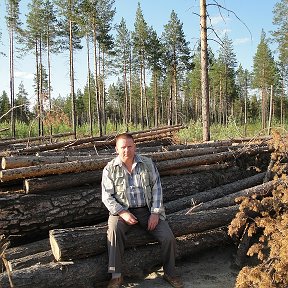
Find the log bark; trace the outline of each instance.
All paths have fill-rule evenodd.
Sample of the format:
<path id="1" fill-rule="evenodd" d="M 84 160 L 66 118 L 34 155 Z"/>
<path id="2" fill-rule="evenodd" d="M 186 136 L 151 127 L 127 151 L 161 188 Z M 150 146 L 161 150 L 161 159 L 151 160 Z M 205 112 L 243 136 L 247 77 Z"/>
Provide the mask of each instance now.
<path id="1" fill-rule="evenodd" d="M 11 260 L 20 258 L 46 251 L 50 250 L 50 243 L 48 238 L 44 238 L 46 239 L 36 241 L 22 245 L 15 247 L 9 248 L 5 250 L 5 257 L 8 261 Z"/>
<path id="2" fill-rule="evenodd" d="M 84 185 L 96 183 L 100 183 L 102 178 L 102 171 L 100 170 L 98 171 L 89 171 L 77 173 L 71 173 L 59 175 L 50 175 L 45 177 L 39 178 L 35 178 L 25 179 L 23 187 L 26 193 L 32 193 L 36 194 L 41 193 L 47 193 L 47 191 L 56 191 L 61 189 L 65 189 Z"/>
<path id="3" fill-rule="evenodd" d="M 106 252 L 97 256 L 68 262 L 53 262 L 43 265 L 37 264 L 28 268 L 17 270 L 11 273 L 13 285 L 18 288 L 52 288 L 59 287 L 82 288 L 103 287 L 107 282 L 109 278 L 107 271 L 108 260 Z M 125 269 L 124 276 L 142 278 L 148 273 L 153 271 L 157 267 L 161 266 L 160 247 L 158 243 L 152 245 L 144 246 L 130 249 L 126 249 L 124 256 Z M 227 234 L 226 229 L 220 228 L 202 233 L 196 233 L 190 234 L 176 238 L 177 244 L 177 261 L 194 254 L 209 248 L 226 245 L 231 243 L 230 239 Z M 0 287 L 9 287 L 9 282 L 6 272 L 0 275 Z"/>
<path id="4" fill-rule="evenodd" d="M 53 255 L 51 250 L 46 250 L 48 251 L 44 251 L 29 255 L 28 255 L 24 257 L 12 259 L 8 261 L 7 262 L 9 271 L 13 271 L 29 267 L 38 264 L 36 263 L 46 264 L 52 262 L 54 259 Z"/>
<path id="5" fill-rule="evenodd" d="M 267 195 L 272 191 L 274 186 L 275 186 L 275 182 L 274 181 L 270 181 L 265 183 L 249 188 L 233 193 L 217 199 L 209 201 L 208 202 L 199 204 L 189 209 L 189 213 L 191 212 L 206 211 L 210 209 L 214 209 L 218 208 L 231 206 L 236 204 L 235 201 L 238 197 L 247 197 L 255 194 L 256 195 Z"/>
<path id="6" fill-rule="evenodd" d="M 169 152 L 160 152 L 149 155 L 156 163 L 159 172 L 168 170 L 200 165 L 205 165 L 215 163 L 222 163 L 236 158 L 244 153 L 250 155 L 254 155 L 258 153 L 268 153 L 268 147 L 260 147 L 258 148 L 253 148 L 243 152 L 242 149 L 231 152 L 223 152 L 212 154 L 190 157 L 190 155 L 196 155 L 200 153 L 204 153 L 201 149 L 197 152 L 191 149 Z M 2 182 L 18 179 L 22 179 L 56 174 L 73 173 L 103 169 L 107 162 L 113 158 L 110 157 L 100 159 L 94 159 L 79 161 L 74 161 L 62 163 L 55 163 L 47 164 L 25 167 L 21 167 L 10 169 L 0 171 L 0 178 Z M 215 151 L 219 151 L 224 148 L 220 148 Z M 210 149 L 212 152 L 214 149 Z M 169 160 L 164 160 L 165 159 L 171 159 Z M 205 153 L 207 153 L 206 149 Z"/>
<path id="7" fill-rule="evenodd" d="M 224 185 L 220 185 L 217 187 L 213 188 L 194 195 L 190 195 L 185 197 L 182 197 L 173 201 L 169 201 L 164 203 L 166 212 L 168 214 L 181 210 L 188 208 L 191 208 L 191 206 L 196 206 L 204 202 L 204 203 L 239 191 L 245 189 L 258 185 L 262 183 L 266 172 L 263 172 L 246 178 L 240 179 L 236 179 L 238 180 Z"/>
<path id="8" fill-rule="evenodd" d="M 205 171 L 219 170 L 226 169 L 235 165 L 234 163 L 230 162 L 228 163 L 216 164 L 204 165 L 200 165 L 192 167 L 185 168 L 173 169 L 165 171 L 161 171 L 160 174 L 162 176 L 166 176 L 179 175 L 188 174 Z"/>
<path id="9" fill-rule="evenodd" d="M 0 142 L 0 146 L 6 146 L 11 144 L 22 143 L 28 143 L 41 140 L 46 140 L 60 138 L 70 136 L 75 134 L 72 132 L 68 132 L 66 133 L 57 134 L 53 135 L 45 136 L 31 137 L 27 138 L 15 139 L 16 138 L 5 140 Z"/>
<path id="10" fill-rule="evenodd" d="M 69 147 L 75 147 L 87 143 L 93 142 L 93 147 L 115 146 L 115 135 L 109 135 L 111 136 L 96 137 L 92 137 L 84 138 L 68 141 L 64 141 L 57 143 L 47 144 L 23 149 L 16 151 L 10 151 L 10 155 L 23 155 L 32 154 L 37 152 L 50 150 L 61 149 L 66 149 Z M 141 131 L 131 132 L 134 136 L 136 143 L 137 139 L 146 136 L 151 136 L 163 133 L 167 133 L 175 131 L 182 129 L 183 126 L 179 125 L 174 125 L 176 126 L 166 127 Z"/>
<path id="11" fill-rule="evenodd" d="M 112 160 L 112 156 L 108 155 L 110 156 L 104 155 L 105 156 L 97 155 L 86 155 L 72 156 L 68 155 L 40 156 L 32 156 L 34 155 L 27 156 L 23 156 L 18 156 L 2 157 L 1 164 L 2 170 L 6 169 L 10 169 L 22 167 L 26 167 L 47 164 L 56 163 L 60 163 L 76 161 L 80 161 L 94 159 L 111 158 Z"/>
<path id="12" fill-rule="evenodd" d="M 50 191 L 70 188 L 88 184 L 101 183 L 102 175 L 102 170 L 97 170 L 95 171 L 88 171 L 77 173 L 69 173 L 58 175 L 48 175 L 44 177 L 24 179 L 23 186 L 25 193 L 46 193 Z M 167 176 L 188 174 L 214 170 L 227 169 L 228 167 L 232 167 L 232 163 L 226 163 L 222 164 L 201 165 L 184 169 L 179 169 L 163 171 L 159 174 L 162 176 Z"/>
<path id="13" fill-rule="evenodd" d="M 57 174 L 69 173 L 74 172 L 74 173 L 79 172 L 96 170 L 103 169 L 107 163 L 111 158 L 107 159 L 106 158 L 97 160 L 96 159 L 80 161 L 76 161 L 61 163 L 56 163 L 40 165 L 10 169 L 0 171 L 0 178 L 2 182 L 18 179 L 22 179 L 41 176 Z"/>
<path id="14" fill-rule="evenodd" d="M 253 155 L 260 153 L 269 153 L 268 147 L 260 147 L 258 148 L 254 148 L 250 150 L 247 152 L 239 151 L 225 152 L 206 155 L 192 157 L 188 157 L 179 159 L 163 161 L 156 163 L 157 167 L 160 172 L 163 171 L 171 169 L 176 169 L 193 166 L 202 165 L 206 165 L 214 163 L 221 163 L 226 162 L 230 160 L 235 159 L 244 153 L 246 154 Z"/>
<path id="15" fill-rule="evenodd" d="M 86 257 L 103 253 L 107 250 L 107 240 L 106 236 L 107 228 L 107 223 L 106 225 L 90 226 L 66 229 L 56 229 L 50 230 L 49 235 L 52 253 L 57 261 L 67 261 Z M 180 236 L 192 233 L 201 232 L 219 227 L 224 226 L 231 222 L 238 210 L 238 206 L 234 206 L 230 207 L 226 207 L 221 209 L 213 210 L 186 215 L 180 212 L 178 213 L 168 215 L 167 220 L 175 236 Z M 137 225 L 131 229 L 127 235 L 127 247 L 141 246 L 153 242 L 153 238 L 145 231 Z"/>
<path id="16" fill-rule="evenodd" d="M 95 224 L 107 220 L 108 212 L 101 201 L 101 186 L 98 184 L 79 187 L 60 190 L 55 190 L 40 194 L 22 194 L 12 193 L 0 194 L 0 234 L 11 235 L 21 235 L 21 237 L 37 237 L 43 235 L 48 235 L 48 230 L 61 227 L 63 228 Z M 252 174 L 251 171 L 242 171 L 236 168 L 232 168 L 224 171 L 215 171 L 177 176 L 162 177 L 161 182 L 162 182 L 164 203 L 189 195 L 194 195 L 209 188 L 229 183 L 247 177 Z"/>
<path id="17" fill-rule="evenodd" d="M 85 188 L 69 189 L 61 191 L 51 192 L 51 194 L 32 195 L 14 194 L 0 195 L 0 234 L 11 235 L 19 235 L 13 239 L 15 242 L 28 238 L 32 239 L 38 237 L 48 236 L 48 230 L 58 227 L 71 227 L 98 223 L 107 219 L 108 211 L 101 201 L 101 192 L 99 186 L 95 187 L 91 186 Z"/>
<path id="18" fill-rule="evenodd" d="M 77 161 L 79 163 L 83 162 L 83 166 L 90 162 L 85 161 L 98 161 L 103 159 L 105 163 L 111 160 L 114 156 L 99 157 L 99 156 L 65 156 L 52 156 L 47 157 L 39 156 L 22 156 L 2 157 L 1 165 L 2 169 L 13 169 L 17 168 L 33 166 L 32 168 L 23 169 L 11 170 L 8 174 L 24 174 L 23 170 L 26 171 L 26 175 L 20 176 L 17 178 L 23 178 L 31 176 L 37 168 L 34 166 L 59 163 L 73 162 Z M 153 153 L 146 154 L 146 156 L 151 157 L 155 161 L 161 161 L 171 159 L 171 160 L 185 157 L 196 156 L 215 153 L 229 150 L 228 147 L 223 147 L 217 148 L 211 147 L 213 148 L 200 148 L 196 150 L 194 149 L 186 149 L 178 151 L 174 151 Z M 49 166 L 42 166 L 40 170 L 44 170 L 49 168 Z M 59 174 L 64 172 L 59 169 Z M 5 181 L 3 176 L 1 181 Z M 72 163 L 66 166 L 70 167 Z M 47 173 L 43 172 L 43 175 L 46 175 Z M 54 172 L 48 173 L 48 174 L 54 174 Z M 31 171 L 29 174 L 29 169 Z M 67 172 L 72 172 L 68 170 Z M 98 168 L 101 169 L 102 167 Z"/>

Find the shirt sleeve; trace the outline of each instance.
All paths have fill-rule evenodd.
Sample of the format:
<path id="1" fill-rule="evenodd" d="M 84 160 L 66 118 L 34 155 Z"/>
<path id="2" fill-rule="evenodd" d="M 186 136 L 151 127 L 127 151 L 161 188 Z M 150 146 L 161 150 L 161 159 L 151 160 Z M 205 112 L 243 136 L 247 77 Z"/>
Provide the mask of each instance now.
<path id="1" fill-rule="evenodd" d="M 120 211 L 124 210 L 124 209 L 120 203 L 115 199 L 115 190 L 114 185 L 112 180 L 109 176 L 109 172 L 107 166 L 103 169 L 102 176 L 102 180 L 101 184 L 102 192 L 102 201 L 106 207 L 112 215 L 117 215 Z"/>
<path id="2" fill-rule="evenodd" d="M 152 188 L 151 186 L 152 192 L 152 200 L 151 213 L 160 214 L 164 212 L 163 198 L 163 194 L 161 182 L 159 173 L 157 168 L 154 162 L 152 160 L 153 166 L 152 164 L 153 169 L 152 174 Z"/>

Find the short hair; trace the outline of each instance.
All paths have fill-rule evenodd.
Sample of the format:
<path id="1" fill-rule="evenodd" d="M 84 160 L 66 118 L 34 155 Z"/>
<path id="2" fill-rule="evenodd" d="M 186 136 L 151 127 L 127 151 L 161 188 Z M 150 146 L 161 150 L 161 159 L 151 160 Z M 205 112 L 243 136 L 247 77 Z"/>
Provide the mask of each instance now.
<path id="1" fill-rule="evenodd" d="M 134 139 L 132 135 L 132 134 L 125 132 L 127 133 L 122 133 L 117 135 L 115 138 L 116 144 L 118 140 L 123 139 L 129 139 L 133 140 L 134 143 Z"/>

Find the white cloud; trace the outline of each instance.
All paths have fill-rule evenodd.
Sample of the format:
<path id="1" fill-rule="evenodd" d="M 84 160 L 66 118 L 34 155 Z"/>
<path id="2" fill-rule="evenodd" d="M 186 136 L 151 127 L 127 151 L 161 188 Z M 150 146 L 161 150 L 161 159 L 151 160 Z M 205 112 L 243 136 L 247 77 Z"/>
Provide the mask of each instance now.
<path id="1" fill-rule="evenodd" d="M 237 38 L 233 41 L 234 45 L 240 45 L 245 44 L 249 42 L 251 42 L 251 38 L 247 37 L 243 37 L 245 38 Z"/>
<path id="2" fill-rule="evenodd" d="M 34 75 L 32 73 L 28 72 L 19 71 L 15 71 L 15 73 L 14 73 L 16 78 L 25 79 L 33 79 L 34 77 Z"/>
<path id="3" fill-rule="evenodd" d="M 210 22 L 214 27 L 214 25 L 223 24 L 227 24 L 228 21 L 229 23 L 230 19 L 229 17 L 225 17 L 224 15 L 216 15 L 218 16 L 214 16 L 210 17 Z M 209 20 L 208 21 L 209 23 Z"/>

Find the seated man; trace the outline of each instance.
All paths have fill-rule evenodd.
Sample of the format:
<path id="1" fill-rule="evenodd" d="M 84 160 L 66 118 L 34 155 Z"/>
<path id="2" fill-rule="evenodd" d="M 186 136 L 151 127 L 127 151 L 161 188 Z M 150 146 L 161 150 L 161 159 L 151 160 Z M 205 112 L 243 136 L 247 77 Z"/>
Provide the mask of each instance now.
<path id="1" fill-rule="evenodd" d="M 136 147 L 133 137 L 127 133 L 116 136 L 116 151 L 119 155 L 107 164 L 103 171 L 102 180 L 102 200 L 109 211 L 108 228 L 107 236 L 108 240 L 108 251 L 109 257 L 108 272 L 113 274 L 107 288 L 120 288 L 123 282 L 122 271 L 122 257 L 124 253 L 125 241 L 125 234 L 132 226 L 138 224 L 149 232 L 158 240 L 161 245 L 162 258 L 164 274 L 163 278 L 174 287 L 179 288 L 184 287 L 180 278 L 176 276 L 175 265 L 175 257 L 176 243 L 175 238 L 165 218 L 165 214 L 163 200 L 162 188 L 158 171 L 151 159 L 140 155 L 136 154 Z"/>

